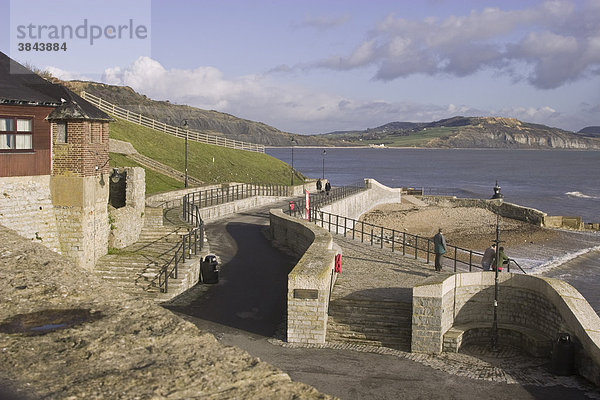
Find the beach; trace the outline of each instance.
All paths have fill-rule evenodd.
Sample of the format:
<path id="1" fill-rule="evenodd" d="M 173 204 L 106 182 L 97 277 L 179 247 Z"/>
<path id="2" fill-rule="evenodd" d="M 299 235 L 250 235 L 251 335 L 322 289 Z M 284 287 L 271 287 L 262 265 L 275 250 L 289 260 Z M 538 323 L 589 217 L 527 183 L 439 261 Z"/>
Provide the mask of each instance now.
<path id="1" fill-rule="evenodd" d="M 491 245 L 496 237 L 496 228 L 497 216 L 492 211 L 475 207 L 460 207 L 447 203 L 443 205 L 417 205 L 407 201 L 401 203 L 387 204 L 379 206 L 364 215 L 361 219 L 372 224 L 425 237 L 432 238 L 441 226 L 448 244 L 481 252 Z M 570 254 L 574 255 L 584 250 L 600 246 L 600 234 L 596 232 L 587 232 L 549 229 L 514 219 L 499 217 L 501 247 L 505 247 L 507 255 L 515 260 L 529 273 L 542 273 L 547 271 L 546 266 L 551 263 L 563 259 L 567 261 L 571 259 Z"/>

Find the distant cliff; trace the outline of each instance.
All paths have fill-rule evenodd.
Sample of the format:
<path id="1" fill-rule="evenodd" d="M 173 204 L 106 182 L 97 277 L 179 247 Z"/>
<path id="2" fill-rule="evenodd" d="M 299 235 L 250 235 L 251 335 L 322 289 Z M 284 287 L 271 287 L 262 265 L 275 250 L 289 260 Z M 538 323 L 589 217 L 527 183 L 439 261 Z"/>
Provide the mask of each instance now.
<path id="1" fill-rule="evenodd" d="M 327 137 L 335 137 L 350 143 L 375 144 L 390 146 L 452 148 L 490 148 L 551 149 L 600 149 L 600 136 L 596 137 L 588 134 L 579 134 L 538 124 L 527 123 L 511 118 L 489 117 L 464 117 L 458 116 L 451 118 L 429 123 L 417 123 L 395 122 L 362 131 L 335 132 L 323 135 Z"/>

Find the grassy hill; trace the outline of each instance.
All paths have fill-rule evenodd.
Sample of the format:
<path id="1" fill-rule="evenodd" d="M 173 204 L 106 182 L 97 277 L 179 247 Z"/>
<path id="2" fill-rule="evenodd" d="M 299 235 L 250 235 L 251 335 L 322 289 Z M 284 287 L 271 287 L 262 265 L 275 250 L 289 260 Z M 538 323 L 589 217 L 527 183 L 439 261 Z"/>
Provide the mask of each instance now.
<path id="1" fill-rule="evenodd" d="M 190 141 L 188 141 L 188 174 L 208 183 L 234 182 L 264 184 L 290 184 L 291 176 L 291 167 L 287 164 L 266 154 L 232 149 Z M 185 159 L 185 140 L 170 135 L 118 119 L 110 125 L 110 138 L 130 142 L 139 153 L 172 167 L 180 171 L 184 171 Z M 147 180 L 147 194 L 154 193 L 183 187 L 183 183 L 146 168 Z M 120 154 L 111 154 L 111 166 L 138 166 L 135 162 Z M 303 181 L 304 177 L 296 173 L 294 180 L 297 184 Z"/>

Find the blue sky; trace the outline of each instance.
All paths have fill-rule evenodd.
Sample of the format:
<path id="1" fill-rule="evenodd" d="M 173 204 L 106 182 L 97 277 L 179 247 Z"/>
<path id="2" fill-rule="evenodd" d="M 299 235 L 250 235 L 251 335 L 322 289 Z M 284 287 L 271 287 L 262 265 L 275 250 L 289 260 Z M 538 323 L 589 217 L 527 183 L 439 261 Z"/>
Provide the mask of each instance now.
<path id="1" fill-rule="evenodd" d="M 571 130 L 600 124 L 600 0 L 530 1 L 470 1 L 426 0 L 422 1 L 310 0 L 200 0 L 78 1 L 0 0 L 0 50 L 21 62 L 48 69 L 63 79 L 87 79 L 129 86 L 151 98 L 216 110 L 265 123 L 293 133 L 314 133 L 374 127 L 393 121 L 429 121 L 460 115 L 511 117 Z M 67 51 L 18 51 L 19 43 L 40 42 L 35 32 L 41 26 L 82 26 L 86 20 L 86 37 L 53 37 L 52 42 L 67 43 Z M 128 27 L 119 38 L 111 28 L 123 25 L 142 28 L 140 37 L 130 36 Z M 92 24 L 105 34 L 90 44 Z M 43 41 L 50 41 L 48 28 L 42 32 Z M 32 24 L 32 30 L 23 29 Z"/>

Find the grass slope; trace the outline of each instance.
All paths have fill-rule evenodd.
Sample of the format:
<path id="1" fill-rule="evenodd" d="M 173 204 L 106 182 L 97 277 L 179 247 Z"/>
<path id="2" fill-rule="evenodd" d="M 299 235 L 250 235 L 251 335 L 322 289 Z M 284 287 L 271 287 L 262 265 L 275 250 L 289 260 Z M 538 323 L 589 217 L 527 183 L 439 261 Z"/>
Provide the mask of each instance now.
<path id="1" fill-rule="evenodd" d="M 184 188 L 184 183 L 170 177 L 154 171 L 145 167 L 130 159 L 126 156 L 121 154 L 110 153 L 110 167 L 141 167 L 145 169 L 145 177 L 146 193 L 147 195 Z"/>
<path id="2" fill-rule="evenodd" d="M 207 183 L 235 182 L 265 184 L 289 184 L 291 179 L 291 169 L 289 165 L 275 158 L 265 154 L 231 149 L 223 147 L 188 141 L 188 174 Z M 172 167 L 180 171 L 184 171 L 185 159 L 185 140 L 122 120 L 118 119 L 110 125 L 110 137 L 116 139 L 130 142 L 139 153 Z M 294 180 L 297 184 L 303 181 L 304 177 L 297 173 Z M 170 185 L 166 181 L 160 184 Z"/>

